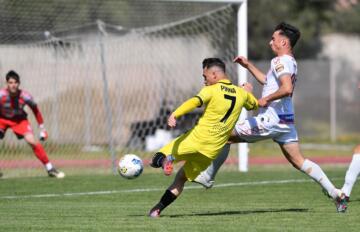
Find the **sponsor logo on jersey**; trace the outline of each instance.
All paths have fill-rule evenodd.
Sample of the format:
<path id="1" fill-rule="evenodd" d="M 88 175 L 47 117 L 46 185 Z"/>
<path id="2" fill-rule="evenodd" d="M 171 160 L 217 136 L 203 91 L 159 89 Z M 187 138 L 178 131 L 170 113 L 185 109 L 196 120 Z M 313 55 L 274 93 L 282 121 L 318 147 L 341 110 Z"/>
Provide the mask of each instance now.
<path id="1" fill-rule="evenodd" d="M 280 63 L 281 64 L 276 65 L 275 67 L 275 71 L 278 73 L 284 70 L 284 65 Z"/>

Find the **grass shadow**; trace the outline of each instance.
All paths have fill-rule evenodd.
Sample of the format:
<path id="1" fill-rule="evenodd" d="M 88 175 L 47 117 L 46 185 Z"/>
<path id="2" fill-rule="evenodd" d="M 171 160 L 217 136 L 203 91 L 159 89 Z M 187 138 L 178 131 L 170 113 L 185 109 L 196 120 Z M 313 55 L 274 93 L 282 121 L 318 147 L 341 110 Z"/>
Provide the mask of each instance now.
<path id="1" fill-rule="evenodd" d="M 168 217 L 178 217 L 197 216 L 213 216 L 232 215 L 243 215 L 254 214 L 267 213 L 286 212 L 308 212 L 309 210 L 310 209 L 298 208 L 290 208 L 288 209 L 267 209 L 247 210 L 240 210 L 228 211 L 214 212 L 198 213 L 184 214 L 172 215 L 168 215 Z"/>
<path id="2" fill-rule="evenodd" d="M 357 199 L 350 198 L 349 204 L 351 204 L 353 202 L 360 202 L 360 198 L 355 198 Z"/>
<path id="3" fill-rule="evenodd" d="M 302 208 L 290 208 L 286 209 L 267 209 L 247 210 L 239 210 L 227 211 L 213 212 L 193 213 L 185 214 L 161 215 L 161 217 L 166 217 L 173 218 L 182 217 L 203 216 L 214 216 L 235 215 L 243 215 L 256 214 L 267 213 L 288 212 L 292 212 L 299 213 L 308 212 L 309 210 L 310 209 Z M 128 215 L 131 216 L 145 216 L 143 215 Z"/>

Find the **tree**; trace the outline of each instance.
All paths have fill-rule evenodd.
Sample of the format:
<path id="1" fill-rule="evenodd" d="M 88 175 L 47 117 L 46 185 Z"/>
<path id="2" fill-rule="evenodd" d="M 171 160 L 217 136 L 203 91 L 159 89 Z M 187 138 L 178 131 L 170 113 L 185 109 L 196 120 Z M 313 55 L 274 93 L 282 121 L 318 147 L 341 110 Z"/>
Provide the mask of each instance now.
<path id="1" fill-rule="evenodd" d="M 253 0 L 249 2 L 249 57 L 252 59 L 268 59 L 274 56 L 273 55 L 268 47 L 268 44 L 263 41 L 269 41 L 275 25 L 283 21 L 287 22 L 296 26 L 301 30 L 301 38 L 295 48 L 296 53 L 298 58 L 307 58 L 316 56 L 317 52 L 321 50 L 320 38 L 323 32 L 323 29 L 328 28 L 332 21 L 334 13 L 334 8 L 335 0 L 330 0 L 326 1 L 316 0 L 299 1 L 295 0 L 279 0 L 275 1 L 269 0 Z"/>

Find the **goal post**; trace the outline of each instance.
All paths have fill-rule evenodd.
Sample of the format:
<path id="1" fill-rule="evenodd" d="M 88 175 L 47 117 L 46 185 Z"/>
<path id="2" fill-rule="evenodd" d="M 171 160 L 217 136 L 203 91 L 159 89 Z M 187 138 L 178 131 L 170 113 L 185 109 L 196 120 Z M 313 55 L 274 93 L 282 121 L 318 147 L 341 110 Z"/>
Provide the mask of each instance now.
<path id="1" fill-rule="evenodd" d="M 247 19 L 247 0 L 245 0 L 240 3 L 237 16 L 238 46 L 238 55 L 241 55 L 248 58 L 248 31 L 247 24 L 248 26 Z M 244 172 L 248 172 L 248 155 L 249 149 L 247 143 L 240 143 L 238 146 L 238 165 L 239 171 Z M 247 82 L 247 71 L 239 65 L 238 68 L 238 80 L 240 84 Z M 244 120 L 247 116 L 247 112 L 244 108 L 240 116 L 240 120 Z"/>

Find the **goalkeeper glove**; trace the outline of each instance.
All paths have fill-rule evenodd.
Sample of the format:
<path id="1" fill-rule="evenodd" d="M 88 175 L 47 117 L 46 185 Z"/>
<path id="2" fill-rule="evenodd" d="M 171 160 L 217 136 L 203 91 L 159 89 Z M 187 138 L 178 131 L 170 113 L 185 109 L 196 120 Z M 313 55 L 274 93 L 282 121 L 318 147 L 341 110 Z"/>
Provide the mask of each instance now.
<path id="1" fill-rule="evenodd" d="M 45 141 L 48 137 L 48 134 L 43 124 L 42 124 L 39 126 L 40 130 L 39 137 L 41 141 Z"/>

